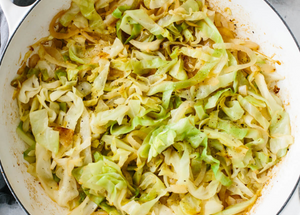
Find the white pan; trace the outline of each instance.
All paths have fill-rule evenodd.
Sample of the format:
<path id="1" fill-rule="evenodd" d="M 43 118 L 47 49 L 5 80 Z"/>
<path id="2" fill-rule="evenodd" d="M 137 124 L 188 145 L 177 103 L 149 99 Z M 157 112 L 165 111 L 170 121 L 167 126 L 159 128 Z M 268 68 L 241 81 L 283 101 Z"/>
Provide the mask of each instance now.
<path id="1" fill-rule="evenodd" d="M 0 0 L 0 5 L 4 11 L 9 24 L 10 38 L 0 66 L 0 156 L 1 170 L 11 190 L 22 207 L 28 214 L 37 215 L 45 214 L 49 215 L 66 214 L 65 209 L 59 207 L 47 196 L 39 184 L 27 171 L 26 165 L 22 157 L 22 153 L 25 149 L 25 145 L 18 137 L 15 131 L 19 122 L 17 104 L 12 99 L 14 89 L 10 85 L 11 80 L 15 77 L 20 61 L 28 49 L 29 45 L 34 43 L 40 38 L 48 35 L 48 27 L 52 17 L 59 11 L 67 8 L 71 0 L 41 0 L 29 7 L 21 8 L 14 5 L 8 0 Z M 238 35 L 258 42 L 261 46 L 263 52 L 269 56 L 276 54 L 274 58 L 279 60 L 282 64 L 277 71 L 284 76 L 285 80 L 279 83 L 280 91 L 280 96 L 284 102 L 286 108 L 291 117 L 292 131 L 296 142 L 291 146 L 287 155 L 280 164 L 275 167 L 272 172 L 273 178 L 264 189 L 263 194 L 251 211 L 250 215 L 272 215 L 279 214 L 292 194 L 297 185 L 300 174 L 300 133 L 299 129 L 300 123 L 300 55 L 298 45 L 283 21 L 265 0 L 210 0 L 215 9 L 224 13 L 225 8 L 229 7 L 232 12 L 232 19 L 235 19 L 239 30 Z"/>

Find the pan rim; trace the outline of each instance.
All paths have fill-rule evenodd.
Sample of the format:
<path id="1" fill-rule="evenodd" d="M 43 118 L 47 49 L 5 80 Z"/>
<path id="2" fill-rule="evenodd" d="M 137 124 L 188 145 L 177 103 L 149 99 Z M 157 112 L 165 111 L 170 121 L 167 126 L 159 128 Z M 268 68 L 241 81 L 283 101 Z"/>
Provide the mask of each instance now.
<path id="1" fill-rule="evenodd" d="M 28 215 L 30 215 L 30 214 L 26 208 L 22 203 L 18 197 L 16 193 L 10 183 L 4 169 L 2 164 L 1 157 L 0 158 L 0 167 L 1 173 L 5 182 L 16 201 L 24 212 Z M 24 21 L 35 7 L 41 2 L 41 0 L 37 0 L 35 4 L 26 14 L 18 25 L 14 32 L 8 40 L 3 51 L 2 55 L 0 59 L 0 67 L 1 69 L 3 59 L 8 49 L 13 38 L 17 32 Z"/>
<path id="2" fill-rule="evenodd" d="M 14 32 L 8 40 L 6 44 L 1 57 L 0 58 L 0 67 L 1 69 L 3 59 L 11 43 L 11 42 L 15 35 L 18 31 L 20 27 L 31 12 L 42 0 L 37 0 L 35 4 L 26 14 L 22 19 L 18 25 Z M 20 200 L 11 185 L 6 174 L 1 161 L 1 156 L 0 159 L 0 170 L 7 185 L 9 189 L 16 201 L 27 215 L 31 215 L 30 214 Z M 292 37 L 297 47 L 299 52 L 300 52 L 300 45 L 291 29 L 287 23 L 275 8 L 268 0 L 261 0 L 263 1 L 273 10 L 280 19 Z M 291 198 L 294 194 L 296 190 L 300 183 L 300 174 L 295 185 L 287 199 L 277 213 L 277 215 L 278 215 L 282 212 L 289 202 Z"/>

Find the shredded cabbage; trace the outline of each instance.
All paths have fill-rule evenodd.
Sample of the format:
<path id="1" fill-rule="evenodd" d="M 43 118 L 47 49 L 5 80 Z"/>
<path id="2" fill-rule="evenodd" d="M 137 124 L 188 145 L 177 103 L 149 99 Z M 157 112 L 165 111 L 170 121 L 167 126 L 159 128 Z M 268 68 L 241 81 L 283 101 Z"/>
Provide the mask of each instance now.
<path id="1" fill-rule="evenodd" d="M 69 209 L 71 215 L 109 214 L 152 215 L 174 214 L 179 215 L 213 214 L 218 215 L 241 214 L 247 212 L 255 202 L 268 179 L 268 171 L 286 155 L 289 147 L 293 143 L 289 116 L 273 88 L 280 79 L 273 61 L 257 52 L 258 45 L 247 46 L 245 42 L 235 39 L 234 25 L 220 14 L 210 9 L 205 1 L 195 0 L 73 0 L 69 9 L 58 13 L 53 19 L 49 28 L 51 35 L 35 44 L 18 72 L 19 76 L 11 82 L 16 89 L 14 96 L 17 100 L 21 122 L 16 131 L 29 147 L 23 154 L 26 161 L 30 163 L 30 173 L 40 181 L 46 193 L 61 206 Z"/>

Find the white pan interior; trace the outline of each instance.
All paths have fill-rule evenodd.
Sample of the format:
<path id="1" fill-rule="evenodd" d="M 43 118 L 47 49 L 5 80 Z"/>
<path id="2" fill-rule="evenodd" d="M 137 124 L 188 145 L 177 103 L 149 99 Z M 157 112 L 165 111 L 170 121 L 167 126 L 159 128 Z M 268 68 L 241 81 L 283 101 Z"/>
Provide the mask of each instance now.
<path id="1" fill-rule="evenodd" d="M 263 196 L 250 213 L 254 215 L 274 214 L 278 213 L 289 197 L 297 183 L 300 173 L 298 166 L 300 162 L 299 128 L 300 124 L 300 119 L 298 116 L 298 110 L 300 110 L 300 86 L 299 82 L 300 78 L 300 55 L 299 50 L 292 36 L 282 21 L 264 0 L 210 0 L 212 7 L 226 15 L 225 8 L 229 7 L 233 14 L 227 18 L 234 19 L 238 27 L 238 36 L 245 38 L 249 38 L 261 45 L 262 52 L 269 56 L 275 54 L 274 58 L 279 60 L 282 64 L 277 71 L 284 76 L 285 80 L 279 83 L 280 95 L 291 118 L 292 130 L 295 140 L 295 144 L 291 147 L 289 152 L 283 161 L 274 168 L 272 175 L 272 179 L 265 188 L 263 192 Z M 39 184 L 27 171 L 26 163 L 23 161 L 22 154 L 26 147 L 24 143 L 17 136 L 15 130 L 19 122 L 16 101 L 12 101 L 13 89 L 10 85 L 11 80 L 15 77 L 17 71 L 20 65 L 20 62 L 27 50 L 29 45 L 35 43 L 40 38 L 48 35 L 48 27 L 52 17 L 60 10 L 68 8 L 71 0 L 41 0 L 33 9 L 23 22 L 10 42 L 8 48 L 5 53 L 0 69 L 0 96 L 1 100 L 0 107 L 0 159 L 2 167 L 10 186 L 21 203 L 28 213 L 35 215 L 46 214 L 44 215 L 64 214 L 65 210 L 56 205 L 52 200 L 48 198 Z"/>

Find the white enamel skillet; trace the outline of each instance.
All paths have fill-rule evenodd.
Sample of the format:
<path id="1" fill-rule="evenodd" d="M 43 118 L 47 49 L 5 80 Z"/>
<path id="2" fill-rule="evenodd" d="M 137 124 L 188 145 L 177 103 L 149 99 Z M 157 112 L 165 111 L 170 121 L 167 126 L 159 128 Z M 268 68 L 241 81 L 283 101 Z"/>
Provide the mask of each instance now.
<path id="1" fill-rule="evenodd" d="M 28 49 L 29 45 L 34 43 L 40 38 L 48 35 L 48 27 L 52 18 L 58 11 L 68 8 L 71 0 L 41 0 L 28 7 L 17 7 L 8 0 L 0 0 L 0 5 L 4 12 L 8 22 L 10 34 L 8 43 L 3 56 L 0 60 L 0 159 L 1 172 L 4 176 L 9 187 L 25 212 L 32 215 L 48 215 L 67 214 L 66 210 L 56 205 L 45 193 L 39 184 L 27 171 L 26 164 L 23 160 L 22 153 L 25 149 L 25 145 L 18 137 L 15 131 L 19 122 L 16 101 L 12 101 L 13 89 L 9 84 L 15 76 L 21 60 Z M 260 44 L 262 52 L 280 61 L 282 65 L 278 67 L 278 72 L 286 78 L 279 83 L 280 95 L 291 118 L 292 131 L 295 138 L 295 142 L 282 162 L 273 169 L 272 178 L 263 191 L 263 195 L 251 210 L 250 215 L 274 215 L 280 213 L 296 188 L 300 174 L 300 78 L 300 54 L 298 46 L 293 36 L 283 21 L 268 3 L 264 0 L 210 0 L 214 9 L 226 15 L 227 8 L 231 9 L 232 14 L 230 18 L 235 20 L 238 28 L 238 35 L 243 38 L 248 38 Z"/>

